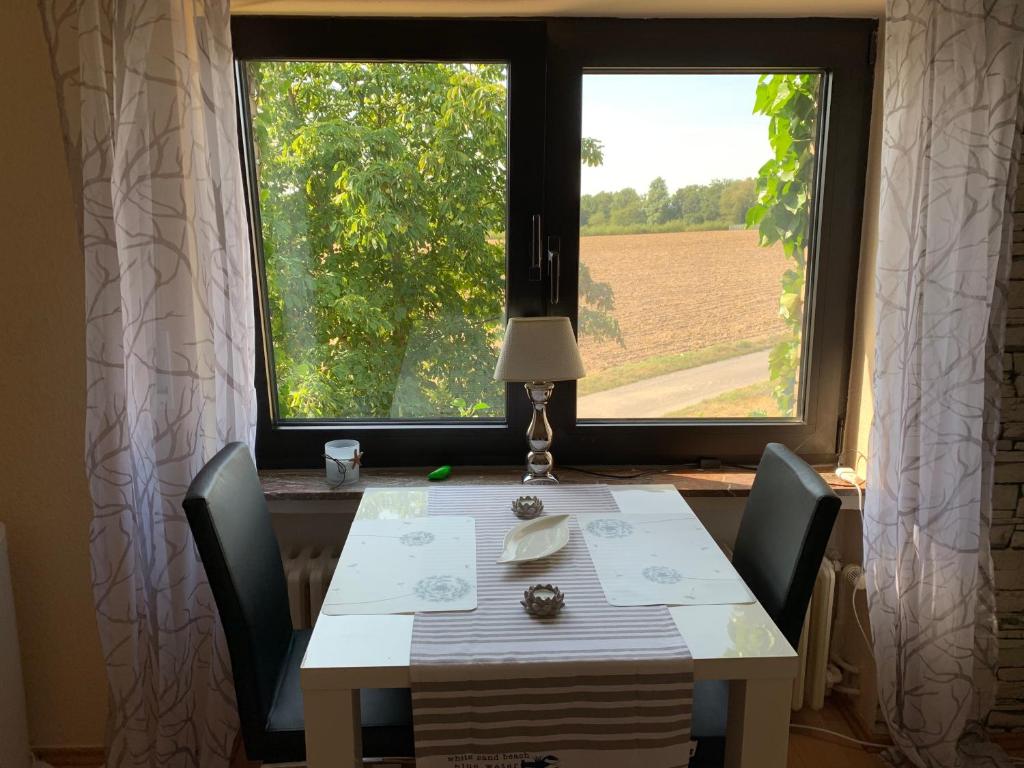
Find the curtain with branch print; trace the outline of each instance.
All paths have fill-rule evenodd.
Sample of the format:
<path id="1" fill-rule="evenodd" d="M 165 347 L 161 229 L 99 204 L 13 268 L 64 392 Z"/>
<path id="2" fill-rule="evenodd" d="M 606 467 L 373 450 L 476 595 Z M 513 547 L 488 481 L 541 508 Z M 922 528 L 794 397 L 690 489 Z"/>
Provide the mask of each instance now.
<path id="1" fill-rule="evenodd" d="M 864 544 L 871 624 L 878 674 L 880 704 L 896 745 L 887 758 L 897 766 L 1010 766 L 1003 752 L 984 739 L 982 727 L 993 702 L 997 648 L 989 532 L 1012 222 L 1011 212 L 1020 150 L 1022 65 L 1024 61 L 1024 6 L 1016 0 L 888 0 L 886 13 L 882 178 L 876 284 L 878 306 L 868 498 L 865 510 Z"/>
<path id="2" fill-rule="evenodd" d="M 93 589 L 109 684 L 108 766 L 215 766 L 227 764 L 238 724 L 229 662 L 214 603 L 180 503 L 194 473 L 229 440 L 253 441 L 255 418 L 252 288 L 237 140 L 228 0 L 38 0 L 50 49 L 79 215 L 86 281 L 87 384 L 86 465 L 95 509 L 90 533 Z"/>

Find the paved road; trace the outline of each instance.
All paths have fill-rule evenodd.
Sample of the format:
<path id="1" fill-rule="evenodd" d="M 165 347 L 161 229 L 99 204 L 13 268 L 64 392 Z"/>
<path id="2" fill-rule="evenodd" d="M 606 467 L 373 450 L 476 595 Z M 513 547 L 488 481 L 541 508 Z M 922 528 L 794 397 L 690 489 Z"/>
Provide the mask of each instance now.
<path id="1" fill-rule="evenodd" d="M 768 358 L 770 349 L 760 351 L 662 375 L 581 397 L 577 403 L 578 418 L 657 418 L 669 413 L 735 389 L 751 385 L 769 378 Z"/>

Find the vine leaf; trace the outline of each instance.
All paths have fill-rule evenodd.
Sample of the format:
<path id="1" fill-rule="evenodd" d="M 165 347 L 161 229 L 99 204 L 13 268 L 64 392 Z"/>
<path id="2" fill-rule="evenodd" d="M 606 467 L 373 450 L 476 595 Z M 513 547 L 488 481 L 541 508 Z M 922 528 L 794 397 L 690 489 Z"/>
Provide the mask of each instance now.
<path id="1" fill-rule="evenodd" d="M 769 116 L 769 142 L 775 156 L 761 167 L 756 181 L 757 201 L 747 212 L 746 226 L 758 228 L 760 246 L 766 247 L 781 243 L 784 254 L 797 267 L 789 269 L 782 275 L 779 314 L 786 326 L 788 337 L 773 348 L 769 356 L 769 373 L 774 397 L 781 414 L 795 415 L 804 309 L 806 248 L 813 203 L 812 194 L 815 157 L 814 146 L 819 89 L 819 76 L 814 74 L 769 74 L 760 76 L 755 94 L 753 113 Z"/>

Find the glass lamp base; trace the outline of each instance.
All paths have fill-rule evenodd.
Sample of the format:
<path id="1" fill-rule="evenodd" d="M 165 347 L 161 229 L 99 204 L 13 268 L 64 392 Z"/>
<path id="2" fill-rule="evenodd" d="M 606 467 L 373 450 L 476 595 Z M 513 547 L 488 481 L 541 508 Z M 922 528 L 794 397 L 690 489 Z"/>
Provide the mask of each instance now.
<path id="1" fill-rule="evenodd" d="M 553 457 L 549 450 L 553 437 L 551 427 L 546 416 L 546 407 L 554 388 L 554 384 L 550 382 L 526 382 L 525 387 L 533 408 L 533 414 L 527 433 L 529 451 L 526 462 L 526 472 L 522 480 L 523 484 L 555 484 L 559 482 L 553 471 Z"/>
<path id="2" fill-rule="evenodd" d="M 522 484 L 558 484 L 559 482 L 556 475 L 552 472 L 536 473 L 527 470 L 522 479 Z"/>

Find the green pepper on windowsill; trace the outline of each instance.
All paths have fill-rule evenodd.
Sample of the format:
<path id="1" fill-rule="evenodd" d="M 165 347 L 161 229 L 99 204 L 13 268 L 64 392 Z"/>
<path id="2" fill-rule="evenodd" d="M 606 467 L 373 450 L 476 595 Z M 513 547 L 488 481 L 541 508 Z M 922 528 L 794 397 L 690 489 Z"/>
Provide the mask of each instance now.
<path id="1" fill-rule="evenodd" d="M 433 481 L 441 481 L 446 479 L 451 474 L 452 468 L 450 465 L 444 465 L 427 474 L 428 480 Z"/>

